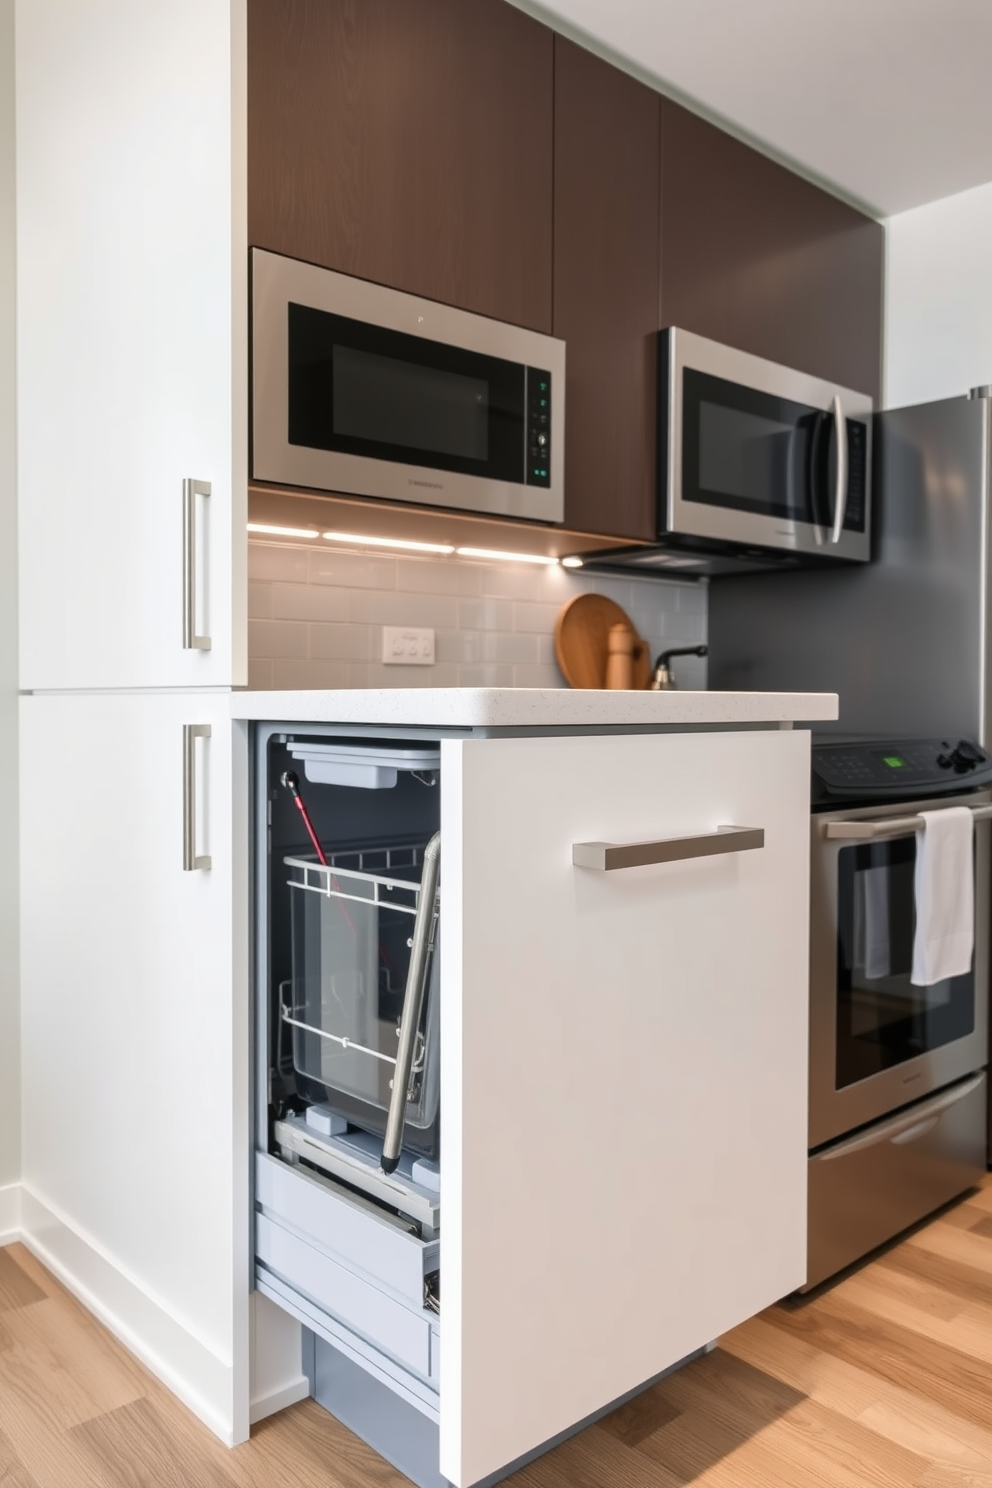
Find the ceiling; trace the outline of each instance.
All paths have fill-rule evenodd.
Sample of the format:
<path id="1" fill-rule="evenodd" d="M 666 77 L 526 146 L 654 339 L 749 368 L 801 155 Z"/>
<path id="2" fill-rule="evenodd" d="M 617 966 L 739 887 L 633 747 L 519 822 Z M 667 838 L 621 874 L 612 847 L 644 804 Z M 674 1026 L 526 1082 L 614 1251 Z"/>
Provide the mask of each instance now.
<path id="1" fill-rule="evenodd" d="M 883 218 L 992 180 L 992 112 L 989 93 L 992 70 L 992 0 L 776 0 L 522 0 L 522 7 L 615 59 L 669 94 Z"/>

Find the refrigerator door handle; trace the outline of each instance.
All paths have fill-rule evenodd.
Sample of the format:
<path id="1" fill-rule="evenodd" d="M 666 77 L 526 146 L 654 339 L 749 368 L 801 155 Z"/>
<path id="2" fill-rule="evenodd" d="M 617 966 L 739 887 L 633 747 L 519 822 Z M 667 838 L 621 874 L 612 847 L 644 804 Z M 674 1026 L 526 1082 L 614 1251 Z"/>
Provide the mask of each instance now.
<path id="1" fill-rule="evenodd" d="M 848 496 L 848 445 L 846 421 L 840 396 L 836 394 L 832 401 L 832 411 L 835 429 L 837 451 L 834 519 L 830 542 L 835 546 L 840 540 L 846 515 Z"/>

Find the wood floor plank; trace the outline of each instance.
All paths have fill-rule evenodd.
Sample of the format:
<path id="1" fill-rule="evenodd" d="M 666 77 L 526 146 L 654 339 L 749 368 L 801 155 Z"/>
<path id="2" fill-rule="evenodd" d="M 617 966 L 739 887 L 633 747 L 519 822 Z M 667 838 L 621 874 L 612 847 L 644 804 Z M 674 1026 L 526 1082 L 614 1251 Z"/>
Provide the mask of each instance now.
<path id="1" fill-rule="evenodd" d="M 132 1367 L 124 1368 L 106 1344 L 105 1330 L 94 1331 L 92 1319 L 84 1323 L 75 1310 L 63 1307 L 51 1297 L 45 1301 L 5 1316 L 5 1325 L 14 1346 L 0 1355 L 0 1382 L 38 1403 L 36 1407 L 50 1419 L 55 1430 L 64 1430 L 130 1402 L 145 1393 L 145 1382 Z"/>
<path id="2" fill-rule="evenodd" d="M 143 1398 L 73 1427 L 69 1434 L 96 1466 L 106 1488 L 235 1488 L 234 1480 L 207 1453 L 191 1454 L 183 1437 L 168 1429 L 162 1415 L 150 1400 Z"/>
<path id="3" fill-rule="evenodd" d="M 944 1344 L 992 1367 L 992 1308 L 984 1313 L 980 1307 L 972 1308 L 962 1301 L 952 1319 L 924 1309 L 913 1296 L 899 1294 L 879 1285 L 876 1278 L 860 1274 L 850 1278 L 833 1293 L 835 1302 L 848 1301 L 860 1307 L 872 1317 L 889 1321 L 906 1329 L 924 1339 Z"/>
<path id="4" fill-rule="evenodd" d="M 805 1309 L 774 1308 L 765 1314 L 775 1327 L 805 1338 L 827 1352 L 863 1366 L 867 1371 L 906 1386 L 926 1399 L 934 1400 L 967 1419 L 984 1426 L 988 1422 L 992 1389 L 992 1367 L 967 1354 L 930 1339 L 922 1349 L 918 1333 L 827 1294 Z"/>
<path id="5" fill-rule="evenodd" d="M 660 1386 L 654 1386 L 620 1407 L 598 1423 L 602 1429 L 610 1433 L 629 1447 L 634 1447 L 647 1436 L 667 1425 L 679 1414 L 678 1410 L 665 1396 Z"/>
<path id="6" fill-rule="evenodd" d="M 961 1230 L 939 1221 L 918 1231 L 903 1243 L 907 1248 L 918 1249 L 971 1267 L 992 1278 L 992 1249 L 987 1238 L 970 1230 Z"/>
<path id="7" fill-rule="evenodd" d="M 46 1299 L 47 1293 L 39 1287 L 19 1264 L 15 1256 L 13 1247 L 2 1247 L 0 1251 L 0 1312 L 21 1308 Z"/>
<path id="8" fill-rule="evenodd" d="M 887 1270 L 901 1272 L 931 1282 L 949 1296 L 960 1298 L 963 1303 L 976 1302 L 992 1307 L 992 1276 L 986 1271 L 908 1244 L 903 1244 L 886 1253 L 880 1262 Z"/>
<path id="9" fill-rule="evenodd" d="M 13 1445 L 2 1431 L 0 1431 L 0 1485 L 4 1488 L 37 1488 L 35 1482 L 14 1450 Z"/>
<path id="10" fill-rule="evenodd" d="M 965 1305 L 965 1299 L 948 1292 L 946 1288 L 932 1280 L 886 1265 L 887 1257 L 883 1255 L 872 1268 L 869 1276 L 863 1271 L 858 1271 L 841 1282 L 835 1289 L 835 1294 L 847 1297 L 853 1301 L 866 1298 L 885 1298 L 889 1303 L 900 1304 L 912 1312 L 918 1312 L 950 1324 L 961 1312 Z"/>
<path id="11" fill-rule="evenodd" d="M 250 1441 L 232 1450 L 228 1470 L 241 1488 L 299 1488 L 409 1488 L 411 1482 L 313 1400 L 306 1400 L 254 1426 Z"/>
<path id="12" fill-rule="evenodd" d="M 745 1323 L 721 1340 L 721 1350 L 731 1351 L 768 1372 L 780 1372 L 808 1397 L 854 1420 L 860 1420 L 879 1435 L 934 1462 L 963 1468 L 992 1469 L 992 1421 L 984 1428 L 861 1367 L 827 1353 L 800 1338 L 783 1334 L 762 1316 Z"/>

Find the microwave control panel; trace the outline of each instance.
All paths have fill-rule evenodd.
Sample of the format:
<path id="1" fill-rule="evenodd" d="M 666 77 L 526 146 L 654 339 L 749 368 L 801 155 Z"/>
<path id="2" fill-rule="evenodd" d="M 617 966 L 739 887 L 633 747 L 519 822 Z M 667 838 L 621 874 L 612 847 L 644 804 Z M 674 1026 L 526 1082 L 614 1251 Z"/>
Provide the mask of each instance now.
<path id="1" fill-rule="evenodd" d="M 992 758 L 981 747 L 966 739 L 915 739 L 905 740 L 874 740 L 840 744 L 815 742 L 812 749 L 812 799 L 814 804 L 826 801 L 895 800 L 909 796 L 948 793 L 992 782 Z"/>

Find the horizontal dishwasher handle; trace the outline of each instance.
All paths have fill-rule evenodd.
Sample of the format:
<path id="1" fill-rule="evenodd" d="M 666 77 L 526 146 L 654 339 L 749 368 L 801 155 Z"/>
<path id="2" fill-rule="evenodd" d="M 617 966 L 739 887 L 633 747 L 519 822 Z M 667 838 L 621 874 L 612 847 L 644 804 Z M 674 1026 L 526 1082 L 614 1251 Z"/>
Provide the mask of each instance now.
<path id="1" fill-rule="evenodd" d="M 690 836 L 624 844 L 589 842 L 572 844 L 572 860 L 574 866 L 601 871 L 608 871 L 733 853 L 764 848 L 764 829 L 725 825 L 712 832 Z"/>
<path id="2" fill-rule="evenodd" d="M 923 831 L 924 821 L 921 814 L 896 817 L 840 821 L 836 819 L 823 824 L 823 836 L 828 839 L 855 840 L 873 840 Z M 970 808 L 975 822 L 992 819 L 992 805 L 984 805 Z"/>

